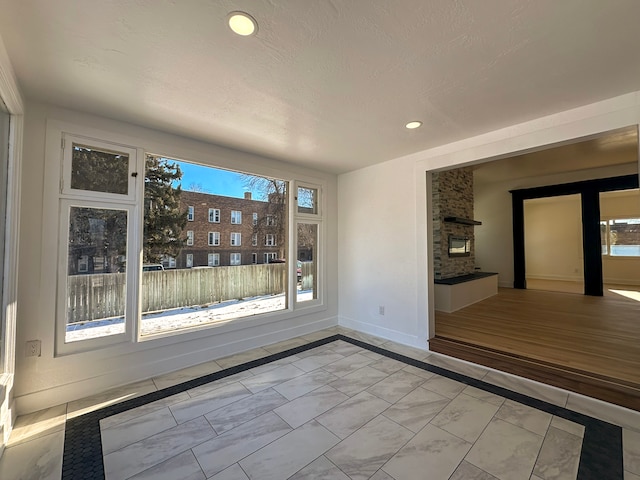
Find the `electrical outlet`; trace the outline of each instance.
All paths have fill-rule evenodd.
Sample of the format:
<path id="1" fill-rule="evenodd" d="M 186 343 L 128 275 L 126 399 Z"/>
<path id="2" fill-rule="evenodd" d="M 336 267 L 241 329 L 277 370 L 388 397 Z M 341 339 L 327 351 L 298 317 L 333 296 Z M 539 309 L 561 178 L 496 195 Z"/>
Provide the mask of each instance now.
<path id="1" fill-rule="evenodd" d="M 385 306 L 379 306 L 379 315 L 385 315 Z"/>
<path id="2" fill-rule="evenodd" d="M 26 342 L 25 356 L 28 357 L 40 357 L 41 355 L 41 341 L 39 340 L 32 340 Z"/>

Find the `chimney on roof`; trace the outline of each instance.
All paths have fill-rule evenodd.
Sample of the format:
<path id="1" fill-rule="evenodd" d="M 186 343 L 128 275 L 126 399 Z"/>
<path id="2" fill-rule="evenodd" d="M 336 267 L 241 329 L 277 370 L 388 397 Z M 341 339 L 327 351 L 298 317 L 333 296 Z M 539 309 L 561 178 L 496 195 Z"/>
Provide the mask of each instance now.
<path id="1" fill-rule="evenodd" d="M 249 200 L 253 199 L 252 198 L 252 193 L 247 191 L 245 192 L 244 193 L 244 199 Z"/>

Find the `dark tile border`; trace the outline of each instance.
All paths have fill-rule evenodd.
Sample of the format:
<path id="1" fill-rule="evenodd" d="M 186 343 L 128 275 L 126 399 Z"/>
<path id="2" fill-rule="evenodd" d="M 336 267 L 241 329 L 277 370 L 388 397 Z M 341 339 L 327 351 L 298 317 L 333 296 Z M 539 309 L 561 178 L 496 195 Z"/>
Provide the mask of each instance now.
<path id="1" fill-rule="evenodd" d="M 93 480 L 104 479 L 104 472 L 100 428 L 101 419 L 162 399 L 234 374 L 290 356 L 337 340 L 341 340 L 382 355 L 501 396 L 585 426 L 585 430 L 578 472 L 578 480 L 623 480 L 622 429 L 618 426 L 497 386 L 408 357 L 343 335 L 338 334 L 207 375 L 167 388 L 97 410 L 66 421 L 62 473 L 62 480 Z"/>

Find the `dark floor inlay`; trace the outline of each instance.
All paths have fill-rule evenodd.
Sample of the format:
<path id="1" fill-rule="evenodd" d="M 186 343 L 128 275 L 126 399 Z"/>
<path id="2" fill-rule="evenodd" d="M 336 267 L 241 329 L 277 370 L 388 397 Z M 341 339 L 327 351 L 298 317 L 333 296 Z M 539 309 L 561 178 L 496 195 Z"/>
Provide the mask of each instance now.
<path id="1" fill-rule="evenodd" d="M 342 335 L 338 334 L 278 353 L 210 374 L 161 390 L 70 419 L 66 422 L 62 474 L 62 480 L 95 479 L 105 479 L 104 473 L 100 426 L 101 419 L 147 404 L 258 366 L 266 364 L 337 340 L 341 340 L 382 355 L 457 381 L 501 396 L 582 425 L 585 429 L 577 480 L 623 480 L 622 431 L 620 427 L 596 419 L 537 399 L 454 372 Z"/>

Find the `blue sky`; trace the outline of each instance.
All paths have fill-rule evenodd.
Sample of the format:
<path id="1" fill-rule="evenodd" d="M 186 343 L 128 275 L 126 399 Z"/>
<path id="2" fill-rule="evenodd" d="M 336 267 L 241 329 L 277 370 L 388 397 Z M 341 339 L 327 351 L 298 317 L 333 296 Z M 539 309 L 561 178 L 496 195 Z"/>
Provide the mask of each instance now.
<path id="1" fill-rule="evenodd" d="M 181 182 L 183 190 L 192 191 L 196 191 L 232 197 L 243 198 L 245 190 L 243 182 L 240 174 L 234 172 L 182 162 L 177 162 L 182 170 L 183 174 Z"/>

